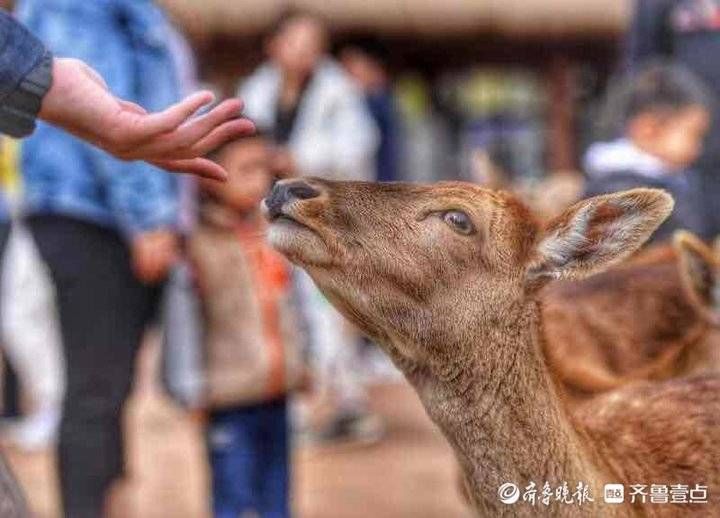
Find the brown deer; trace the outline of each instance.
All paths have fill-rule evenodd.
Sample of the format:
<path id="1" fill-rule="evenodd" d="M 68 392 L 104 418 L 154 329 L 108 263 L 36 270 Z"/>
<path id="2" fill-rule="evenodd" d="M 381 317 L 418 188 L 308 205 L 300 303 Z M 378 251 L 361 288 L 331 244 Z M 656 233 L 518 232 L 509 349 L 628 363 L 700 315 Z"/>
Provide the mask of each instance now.
<path id="1" fill-rule="evenodd" d="M 541 303 L 545 352 L 547 360 L 573 400 L 616 388 L 633 381 L 648 379 L 658 380 L 715 371 L 720 368 L 718 329 L 720 322 L 720 297 L 712 295 L 720 292 L 720 263 L 715 253 L 695 236 L 686 232 L 677 232 L 672 245 L 657 245 L 649 248 L 627 262 L 586 279 L 558 281 L 547 286 L 542 292 Z"/>
<path id="2" fill-rule="evenodd" d="M 452 445 L 462 466 L 474 507 L 481 516 L 615 516 L 672 515 L 695 512 L 718 516 L 720 500 L 720 445 L 720 379 L 711 377 L 625 387 L 595 399 L 571 417 L 562 405 L 542 351 L 537 291 L 551 279 L 589 274 L 619 260 L 636 250 L 668 215 L 674 202 L 663 191 L 640 189 L 581 201 L 542 228 L 527 208 L 510 195 L 460 183 L 430 185 L 352 183 L 309 179 L 278 182 L 263 205 L 271 223 L 268 236 L 272 245 L 309 273 L 331 302 L 367 334 L 379 342 L 415 388 L 428 413 Z M 708 484 L 710 503 L 702 505 L 603 504 L 601 495 L 604 484 Z M 511 481 L 522 486 L 530 481 L 575 484 L 582 481 L 594 490 L 594 501 L 582 506 L 556 504 L 543 509 L 526 503 L 504 504 L 498 497 L 498 488 Z"/>

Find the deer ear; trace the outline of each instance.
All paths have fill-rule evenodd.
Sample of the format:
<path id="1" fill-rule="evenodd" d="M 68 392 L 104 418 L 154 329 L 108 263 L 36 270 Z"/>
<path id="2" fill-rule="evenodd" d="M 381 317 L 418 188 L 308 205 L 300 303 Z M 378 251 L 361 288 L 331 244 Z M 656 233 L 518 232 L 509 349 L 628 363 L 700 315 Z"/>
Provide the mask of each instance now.
<path id="1" fill-rule="evenodd" d="M 677 231 L 673 237 L 673 245 L 678 257 L 678 265 L 681 282 L 686 294 L 691 302 L 709 322 L 720 325 L 720 274 L 718 270 L 720 264 L 713 250 L 704 243 L 695 235 L 685 231 Z"/>
<path id="2" fill-rule="evenodd" d="M 577 203 L 547 224 L 536 247 L 534 256 L 527 273 L 529 283 L 535 285 L 559 278 L 580 277 L 595 273 L 627 257 L 640 247 L 670 214 L 674 204 L 672 197 L 662 190 L 650 189 L 635 189 L 629 191 L 594 197 Z"/>

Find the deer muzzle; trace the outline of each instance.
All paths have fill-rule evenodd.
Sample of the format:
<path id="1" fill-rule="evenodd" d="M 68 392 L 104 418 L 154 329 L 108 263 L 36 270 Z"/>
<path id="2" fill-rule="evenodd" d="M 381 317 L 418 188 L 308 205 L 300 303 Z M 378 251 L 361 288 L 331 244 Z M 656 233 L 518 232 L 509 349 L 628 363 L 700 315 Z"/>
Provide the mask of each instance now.
<path id="1" fill-rule="evenodd" d="M 320 196 L 320 191 L 315 187 L 303 180 L 285 180 L 276 183 L 269 195 L 263 202 L 264 209 L 267 217 L 271 222 L 280 217 L 290 217 L 287 210 L 288 206 L 299 200 L 306 200 L 316 198 Z"/>

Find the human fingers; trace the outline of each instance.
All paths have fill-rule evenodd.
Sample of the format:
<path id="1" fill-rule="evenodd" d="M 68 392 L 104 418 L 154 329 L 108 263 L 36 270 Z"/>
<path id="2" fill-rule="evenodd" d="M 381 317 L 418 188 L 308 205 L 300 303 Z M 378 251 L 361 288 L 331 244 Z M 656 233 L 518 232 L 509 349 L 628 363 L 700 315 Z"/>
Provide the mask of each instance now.
<path id="1" fill-rule="evenodd" d="M 237 100 L 230 100 L 222 103 L 209 112 L 188 121 L 172 131 L 149 137 L 128 149 L 126 153 L 129 157 L 144 159 L 177 159 L 194 158 L 198 154 L 192 154 L 189 150 L 194 144 L 205 137 L 228 120 L 237 118 L 243 105 Z"/>
<path id="2" fill-rule="evenodd" d="M 227 142 L 234 140 L 243 136 L 250 135 L 255 132 L 255 126 L 253 122 L 247 119 L 240 118 L 232 120 L 226 122 L 217 127 L 204 137 L 190 146 L 183 150 L 173 150 L 163 155 L 162 158 L 173 159 L 187 159 L 204 156 L 218 148 Z"/>
<path id="3" fill-rule="evenodd" d="M 204 91 L 192 95 L 161 112 L 149 114 L 138 121 L 127 138 L 135 142 L 139 142 L 157 137 L 166 133 L 171 132 L 179 127 L 201 108 L 214 101 L 214 95 L 208 91 Z"/>
<path id="4" fill-rule="evenodd" d="M 149 162 L 154 165 L 168 171 L 179 173 L 186 173 L 201 177 L 224 182 L 228 179 L 228 174 L 226 170 L 216 163 L 206 158 L 194 158 L 192 159 L 166 160 L 153 160 Z"/>
<path id="5" fill-rule="evenodd" d="M 173 131 L 159 136 L 155 139 L 151 139 L 146 145 L 139 149 L 138 153 L 154 154 L 160 156 L 164 154 L 170 155 L 177 154 L 168 158 L 191 158 L 198 155 L 187 155 L 187 150 L 199 141 L 206 137 L 220 126 L 232 119 L 237 119 L 242 108 L 242 104 L 237 98 L 223 102 L 205 114 L 188 121 Z"/>

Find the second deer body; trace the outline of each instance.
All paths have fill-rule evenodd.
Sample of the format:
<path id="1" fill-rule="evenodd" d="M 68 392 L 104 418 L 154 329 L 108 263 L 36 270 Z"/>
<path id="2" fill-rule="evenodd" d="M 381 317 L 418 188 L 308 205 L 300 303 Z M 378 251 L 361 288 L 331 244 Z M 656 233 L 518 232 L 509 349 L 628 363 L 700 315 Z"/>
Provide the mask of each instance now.
<path id="1" fill-rule="evenodd" d="M 557 377 L 573 399 L 580 399 L 640 380 L 659 380 L 717 371 L 720 367 L 720 339 L 718 329 L 720 302 L 706 295 L 716 289 L 719 281 L 717 253 L 690 234 L 679 231 L 673 244 L 656 245 L 644 251 L 632 260 L 586 279 L 558 281 L 545 288 L 542 293 L 541 302 L 545 354 Z"/>

